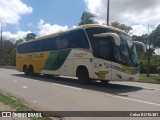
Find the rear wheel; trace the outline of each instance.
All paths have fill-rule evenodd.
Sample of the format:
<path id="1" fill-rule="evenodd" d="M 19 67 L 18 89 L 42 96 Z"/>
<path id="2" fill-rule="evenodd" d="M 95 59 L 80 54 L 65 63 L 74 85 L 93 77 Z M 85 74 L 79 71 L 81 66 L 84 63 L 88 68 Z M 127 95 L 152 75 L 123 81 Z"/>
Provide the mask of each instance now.
<path id="1" fill-rule="evenodd" d="M 23 71 L 25 75 L 29 75 L 29 73 L 28 69 L 26 65 L 23 66 Z"/>
<path id="2" fill-rule="evenodd" d="M 29 65 L 28 74 L 31 76 L 35 75 L 34 74 L 34 69 L 32 65 L 30 67 Z"/>
<path id="3" fill-rule="evenodd" d="M 79 81 L 84 84 L 87 84 L 91 82 L 90 78 L 89 80 L 89 75 L 88 71 L 85 67 L 81 67 L 79 68 L 78 68 L 77 72 L 77 76 Z"/>

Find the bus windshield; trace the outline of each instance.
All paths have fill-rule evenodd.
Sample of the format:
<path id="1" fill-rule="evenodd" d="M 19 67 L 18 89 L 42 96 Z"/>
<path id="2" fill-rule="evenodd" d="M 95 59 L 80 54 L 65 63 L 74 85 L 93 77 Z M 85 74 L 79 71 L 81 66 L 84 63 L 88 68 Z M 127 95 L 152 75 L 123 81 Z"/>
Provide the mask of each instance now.
<path id="1" fill-rule="evenodd" d="M 104 51 L 108 51 L 109 48 L 106 45 L 106 50 L 104 47 L 105 44 L 110 46 L 110 51 L 115 51 L 114 52 L 114 55 L 110 52 L 110 59 L 107 57 L 109 59 L 105 59 L 108 60 L 115 61 L 115 62 L 128 66 L 134 67 L 138 66 L 137 61 L 137 55 L 136 50 L 133 44 L 132 38 L 126 34 L 121 33 L 116 31 L 111 30 L 111 29 L 95 27 L 91 27 L 93 28 L 87 28 L 86 31 L 91 43 L 93 51 L 94 56 L 97 57 L 104 59 L 105 57 L 102 58 L 101 55 L 102 54 L 104 54 Z M 102 38 L 95 37 L 92 35 L 97 34 L 105 33 L 108 32 L 112 32 L 118 34 L 120 38 L 121 42 L 120 46 L 117 46 L 114 42 L 113 38 L 107 37 L 107 38 L 103 38 L 103 40 L 102 39 Z M 108 43 L 108 42 L 113 43 L 112 45 Z M 103 42 L 101 45 L 102 42 L 100 41 L 104 41 Z M 102 51 L 102 53 L 99 52 Z M 102 45 L 104 46 L 100 46 Z M 106 54 L 105 56 L 107 56 Z M 104 40 L 105 39 L 105 42 Z M 104 50 L 101 50 L 102 49 Z"/>
<path id="2" fill-rule="evenodd" d="M 120 46 L 115 46 L 114 49 L 115 59 L 121 63 L 127 65 L 127 66 L 131 66 L 134 67 L 138 65 L 137 62 L 137 55 L 135 47 L 133 44 L 132 38 L 130 36 L 119 33 L 117 34 L 119 35 L 121 39 L 121 43 Z"/>

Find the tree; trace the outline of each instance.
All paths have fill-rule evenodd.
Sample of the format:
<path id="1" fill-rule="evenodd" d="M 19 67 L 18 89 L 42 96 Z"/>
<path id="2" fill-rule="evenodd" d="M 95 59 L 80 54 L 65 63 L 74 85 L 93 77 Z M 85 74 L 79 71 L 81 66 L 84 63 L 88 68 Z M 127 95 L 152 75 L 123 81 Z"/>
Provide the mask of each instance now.
<path id="1" fill-rule="evenodd" d="M 124 24 L 120 24 L 119 22 L 115 21 L 116 22 L 112 22 L 111 25 L 112 26 L 118 28 L 127 32 L 128 33 L 131 29 L 132 31 L 132 28 L 128 26 L 127 26 Z"/>
<path id="2" fill-rule="evenodd" d="M 25 37 L 26 41 L 28 41 L 34 39 L 35 39 L 36 35 L 33 33 L 29 33 L 26 35 L 26 39 Z"/>
<path id="3" fill-rule="evenodd" d="M 146 67 L 147 77 L 151 76 L 150 75 L 150 71 L 151 72 L 155 71 L 157 67 L 160 67 L 160 63 L 158 66 L 157 62 L 152 62 L 156 59 L 155 58 L 157 59 L 158 58 L 160 58 L 156 56 L 155 53 L 155 49 L 160 47 L 160 25 L 158 25 L 155 30 L 152 31 L 149 35 L 147 34 L 140 36 L 132 36 L 133 40 L 141 41 L 142 42 L 146 44 L 147 48 L 147 50 L 145 54 L 145 59 L 144 57 L 143 61 L 148 61 L 144 63 L 147 63 L 144 66 Z M 139 48 L 136 49 L 139 51 Z M 160 59 L 158 59 L 159 61 Z"/>
<path id="4" fill-rule="evenodd" d="M 98 23 L 94 20 L 96 17 L 97 16 L 89 12 L 84 11 L 81 17 L 81 22 L 77 25 L 81 26 L 79 25 L 90 24 L 95 24 Z"/>
<path id="5" fill-rule="evenodd" d="M 159 48 L 160 46 L 160 25 L 158 25 L 156 29 L 152 31 L 149 37 L 150 41 L 150 42 L 155 48 Z"/>
<path id="6" fill-rule="evenodd" d="M 21 39 L 17 40 L 15 44 L 17 45 L 18 44 L 24 41 L 22 40 L 24 39 Z"/>
<path id="7" fill-rule="evenodd" d="M 2 54 L 3 58 L 3 64 L 6 65 L 15 65 L 15 61 L 16 51 L 16 47 L 13 43 L 8 40 L 3 40 L 3 48 L 2 46 L 3 52 Z"/>
<path id="8" fill-rule="evenodd" d="M 147 47 L 148 45 L 147 49 L 148 48 L 145 54 L 141 51 L 144 51 L 142 50 L 142 46 L 136 46 L 136 48 L 138 52 L 138 57 L 142 60 L 140 61 L 144 63 L 140 66 L 143 67 L 142 69 L 144 72 L 144 68 L 146 72 L 147 73 L 147 77 L 151 76 L 150 75 L 150 67 L 151 55 L 152 57 L 155 53 L 155 51 L 154 53 L 155 49 L 151 47 L 150 48 L 150 43 L 148 37 L 149 39 L 149 35 L 147 34 L 145 34 L 141 36 L 135 36 L 137 35 L 132 36 L 133 41 L 138 41 L 143 42 Z"/>
<path id="9" fill-rule="evenodd" d="M 148 38 L 148 46 L 147 61 L 148 61 L 147 64 L 148 68 L 147 66 L 147 77 L 151 76 L 150 75 L 150 65 L 151 57 L 153 50 L 152 52 L 153 48 L 155 50 L 154 48 L 156 48 L 160 47 L 160 33 L 159 35 L 160 31 L 160 25 L 158 25 L 156 29 L 152 31 Z"/>

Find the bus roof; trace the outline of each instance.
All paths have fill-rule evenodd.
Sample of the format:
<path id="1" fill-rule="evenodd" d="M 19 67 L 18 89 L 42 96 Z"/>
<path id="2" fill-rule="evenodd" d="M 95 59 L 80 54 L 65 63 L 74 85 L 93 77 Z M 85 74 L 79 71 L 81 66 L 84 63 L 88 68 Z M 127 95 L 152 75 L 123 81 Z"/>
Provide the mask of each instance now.
<path id="1" fill-rule="evenodd" d="M 116 28 L 112 26 L 109 26 L 97 24 L 87 24 L 85 25 L 79 26 L 83 28 L 96 27 L 101 27 L 110 29 L 127 35 L 129 34 L 124 31 L 120 29 Z"/>
<path id="2" fill-rule="evenodd" d="M 18 45 L 25 43 L 32 42 L 33 41 L 42 40 L 43 39 L 52 37 L 57 36 L 62 33 L 65 32 L 66 32 L 78 29 L 83 29 L 93 27 L 101 27 L 110 29 L 127 35 L 129 34 L 124 31 L 120 29 L 110 26 L 103 25 L 97 24 L 87 24 L 85 25 L 79 26 L 75 28 L 72 28 L 68 30 L 60 32 L 54 33 L 41 37 L 31 40 L 20 43 Z"/>

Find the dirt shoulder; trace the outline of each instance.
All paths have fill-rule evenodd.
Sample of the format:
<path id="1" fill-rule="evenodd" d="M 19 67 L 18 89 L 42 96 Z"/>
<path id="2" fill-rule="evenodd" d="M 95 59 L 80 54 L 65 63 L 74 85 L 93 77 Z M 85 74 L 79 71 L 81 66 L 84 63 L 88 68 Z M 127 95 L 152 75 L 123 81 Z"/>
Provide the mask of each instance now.
<path id="1" fill-rule="evenodd" d="M 8 105 L 6 105 L 0 102 L 0 111 L 16 111 L 16 110 L 12 108 Z M 32 120 L 29 118 L 16 118 L 18 117 L 14 118 L 9 118 L 5 117 L 7 118 L 0 118 L 0 120 Z"/>
<path id="2" fill-rule="evenodd" d="M 6 105 L 0 102 L 0 111 L 14 111 L 16 110 L 12 108 L 8 105 Z"/>
<path id="3" fill-rule="evenodd" d="M 41 108 L 42 107 L 38 108 L 39 107 L 32 105 L 34 104 L 30 104 L 26 103 L 24 99 L 20 98 L 15 95 L 11 95 L 13 94 L 7 92 L 3 90 L 0 90 L 0 110 L 1 112 L 5 111 L 3 112 L 8 111 L 21 111 L 26 112 L 24 111 L 28 112 L 28 111 L 32 112 L 41 111 L 46 110 Z M 0 120 L 66 120 L 66 118 L 60 117 L 42 117 L 34 118 L 36 117 L 26 118 L 17 118 L 19 117 L 11 118 L 4 118 L 0 117 Z"/>

